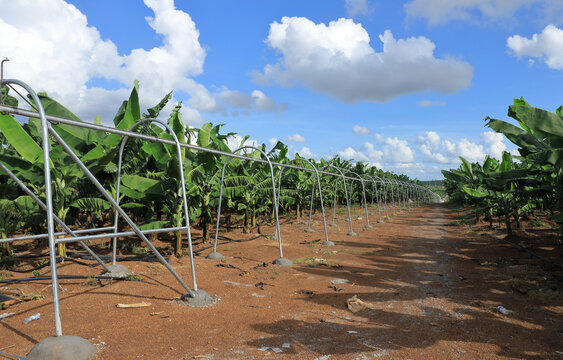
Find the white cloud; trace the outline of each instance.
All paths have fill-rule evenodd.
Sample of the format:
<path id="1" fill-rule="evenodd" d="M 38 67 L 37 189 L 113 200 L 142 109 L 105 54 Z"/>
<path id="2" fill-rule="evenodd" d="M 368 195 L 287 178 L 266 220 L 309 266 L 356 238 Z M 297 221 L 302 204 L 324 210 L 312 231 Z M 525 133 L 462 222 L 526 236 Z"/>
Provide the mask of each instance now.
<path id="1" fill-rule="evenodd" d="M 524 9 L 528 10 L 535 5 L 539 6 L 540 10 L 547 17 L 553 16 L 553 13 L 561 9 L 561 4 L 559 0 L 413 0 L 404 5 L 407 16 L 412 18 L 416 17 L 425 18 L 430 25 L 437 25 L 444 24 L 450 21 L 455 20 L 474 21 L 481 17 L 489 20 L 508 19 L 512 19 L 517 11 Z"/>
<path id="2" fill-rule="evenodd" d="M 304 85 L 312 90 L 349 103 L 360 101 L 385 102 L 406 94 L 431 90 L 446 94 L 470 87 L 474 69 L 468 63 L 449 57 L 441 59 L 434 56 L 435 43 L 424 37 L 412 37 L 404 39 L 395 39 L 390 30 L 386 30 L 379 38 L 383 45 L 382 52 L 377 52 L 371 47 L 369 34 L 362 26 L 349 19 L 341 19 L 325 24 L 316 24 L 306 18 L 292 17 L 283 17 L 281 23 L 275 22 L 270 25 L 270 31 L 265 43 L 281 55 L 276 64 L 269 64 L 264 67 L 263 73 L 254 72 L 254 80 L 259 83 L 267 83 L 272 80 L 284 86 Z"/>
<path id="3" fill-rule="evenodd" d="M 482 162 L 487 154 L 498 159 L 502 156 L 502 152 L 507 149 L 504 143 L 504 135 L 491 131 L 487 131 L 480 135 L 481 140 L 479 144 L 463 138 L 457 142 L 441 139 L 439 135 L 435 132 L 426 132 L 424 135 L 418 136 L 417 140 L 419 144 L 418 148 L 427 161 L 436 163 L 447 164 L 456 164 L 460 162 L 459 155 L 471 162 Z"/>
<path id="4" fill-rule="evenodd" d="M 306 140 L 302 135 L 298 134 L 292 134 L 286 138 L 287 141 L 300 142 L 306 142 Z"/>
<path id="5" fill-rule="evenodd" d="M 523 57 L 527 57 L 536 58 L 545 62 L 550 69 L 563 70 L 563 31 L 553 25 L 547 25 L 540 34 L 534 34 L 531 39 L 517 35 L 512 36 L 507 39 L 507 46 L 511 51 L 513 55 L 519 59 Z M 532 61 L 531 65 L 533 65 L 533 58 Z"/>
<path id="6" fill-rule="evenodd" d="M 442 106 L 446 106 L 446 102 L 438 100 L 437 101 L 427 100 L 429 99 L 426 99 L 419 101 L 418 104 L 420 107 Z"/>
<path id="7" fill-rule="evenodd" d="M 308 159 L 318 157 L 313 153 L 311 152 L 310 148 L 303 146 L 300 150 L 296 150 L 295 153 L 297 153 L 301 156 Z M 295 157 L 295 154 L 294 155 Z"/>
<path id="8" fill-rule="evenodd" d="M 383 152 L 382 157 L 383 161 L 389 163 L 410 163 L 414 161 L 415 152 L 408 146 L 408 142 L 405 140 L 401 140 L 396 137 L 393 138 L 386 138 L 382 141 L 379 141 L 379 145 L 381 146 Z"/>
<path id="9" fill-rule="evenodd" d="M 359 151 L 354 150 L 352 147 L 348 147 L 342 151 L 339 151 L 338 154 L 340 157 L 346 160 L 366 161 L 370 160 L 369 159 L 366 155 Z"/>
<path id="10" fill-rule="evenodd" d="M 5 70 L 6 77 L 21 79 L 38 91 L 44 91 L 68 107 L 80 117 L 91 121 L 95 115 L 101 115 L 104 123 L 110 123 L 121 103 L 128 95 L 135 79 L 140 80 L 140 98 L 142 108 L 154 106 L 169 90 L 178 90 L 189 94 L 190 98 L 185 104 L 183 114 L 194 124 L 203 122 L 200 112 L 225 112 L 225 105 L 217 102 L 218 94 L 210 93 L 208 89 L 191 78 L 203 72 L 206 53 L 199 41 L 199 31 L 189 14 L 176 9 L 172 0 L 144 0 L 145 5 L 153 11 L 154 16 L 146 18 L 147 23 L 162 39 L 162 45 L 148 50 L 138 48 L 125 55 L 119 54 L 116 45 L 109 39 L 103 40 L 96 28 L 88 24 L 88 19 L 76 7 L 61 0 L 47 0 L 36 2 L 13 0 L 2 4 L 0 16 L 0 46 L 3 55 L 11 59 Z M 259 93 L 254 101 L 255 110 L 279 109 L 276 103 Z M 94 83 L 112 83 L 113 91 L 98 86 L 90 86 Z"/>
<path id="11" fill-rule="evenodd" d="M 368 128 L 357 125 L 354 125 L 352 129 L 355 134 L 358 135 L 369 135 L 371 132 Z"/>
<path id="12" fill-rule="evenodd" d="M 268 141 L 269 144 L 272 148 L 277 144 L 278 140 L 277 138 L 273 137 L 274 138 L 270 138 Z"/>
<path id="13" fill-rule="evenodd" d="M 227 146 L 233 151 L 243 146 L 249 146 L 258 147 L 259 143 L 255 140 L 251 139 L 247 139 L 243 144 L 243 137 L 239 135 L 235 134 L 230 136 L 226 139 L 227 141 Z"/>
<path id="14" fill-rule="evenodd" d="M 415 152 L 409 147 L 407 140 L 401 140 L 396 137 L 392 138 L 376 134 L 377 149 L 374 144 L 367 141 L 360 147 L 356 149 L 349 147 L 338 153 L 338 155 L 344 159 L 349 160 L 353 159 L 357 161 L 367 161 L 371 163 L 376 162 L 386 164 L 391 164 L 410 163 L 414 161 Z"/>
<path id="15" fill-rule="evenodd" d="M 357 15 L 365 15 L 369 14 L 370 10 L 370 7 L 367 1 L 368 0 L 345 0 L 345 5 L 347 13 L 350 17 L 353 17 Z"/>
<path id="16" fill-rule="evenodd" d="M 260 90 L 255 90 L 249 95 L 237 90 L 229 90 L 228 88 L 224 87 L 216 96 L 220 103 L 224 104 L 236 109 L 247 109 L 249 110 L 254 109 L 260 111 L 282 112 L 287 110 L 287 103 L 276 103 L 276 101 L 268 96 Z M 225 114 L 225 105 L 217 109 Z"/>
<path id="17" fill-rule="evenodd" d="M 262 91 L 254 90 L 251 95 L 254 105 L 257 110 L 264 111 L 269 111 L 282 112 L 287 110 L 287 103 L 277 103 L 271 98 L 265 95 Z"/>
<path id="18" fill-rule="evenodd" d="M 497 159 L 501 159 L 503 151 L 506 151 L 507 147 L 503 141 L 505 138 L 503 135 L 494 131 L 488 131 L 481 134 L 480 136 L 485 149 L 485 152 L 489 155 Z"/>

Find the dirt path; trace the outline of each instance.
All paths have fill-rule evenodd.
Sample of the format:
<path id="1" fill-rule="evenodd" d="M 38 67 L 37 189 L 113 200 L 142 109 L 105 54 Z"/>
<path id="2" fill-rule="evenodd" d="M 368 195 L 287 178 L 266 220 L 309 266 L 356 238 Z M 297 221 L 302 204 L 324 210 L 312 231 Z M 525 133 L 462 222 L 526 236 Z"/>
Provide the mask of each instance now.
<path id="1" fill-rule="evenodd" d="M 364 223 L 353 221 L 358 237 L 346 237 L 346 223 L 341 218 L 339 227 L 330 229 L 329 238 L 337 244 L 334 248 L 320 247 L 320 221 L 315 222 L 316 234 L 303 233 L 304 223 L 283 224 L 284 254 L 296 263 L 292 268 L 280 268 L 269 264 L 276 256 L 276 243 L 266 238 L 219 247 L 226 257 L 225 262 L 197 259 L 198 282 L 203 289 L 222 298 L 217 304 L 208 308 L 189 308 L 170 300 L 180 295 L 179 287 L 160 264 L 136 262 L 125 264 L 145 279 L 158 285 L 109 281 L 93 286 L 80 281 L 62 281 L 62 307 L 64 333 L 83 336 L 100 347 L 99 359 L 372 359 L 563 359 L 556 351 L 563 351 L 563 336 L 555 331 L 563 328 L 563 305 L 559 298 L 548 299 L 515 292 L 510 287 L 515 276 L 529 276 L 536 268 L 489 266 L 501 253 L 513 258 L 527 256 L 496 240 L 452 226 L 452 213 L 446 206 L 437 205 L 399 214 L 386 224 L 375 224 L 373 230 L 359 230 Z M 0 322 L 0 348 L 13 345 L 8 352 L 24 356 L 34 343 L 52 334 L 52 309 L 47 282 L 9 285 L 21 291 L 44 294 L 46 299 L 20 304 L 12 309 L 17 315 Z M 370 308 L 353 314 L 346 306 L 346 301 L 354 296 L 369 304 Z M 116 309 L 115 304 L 150 301 L 152 307 L 137 309 Z M 60 273 L 92 273 L 91 269 L 73 264 L 64 264 Z M 171 265 L 187 278 L 188 260 L 173 258 Z M 23 326 L 23 318 L 38 311 L 44 313 L 41 320 Z M 496 309 L 497 304 L 513 310 L 509 315 L 502 315 Z M 240 238 L 243 234 L 228 234 Z"/>

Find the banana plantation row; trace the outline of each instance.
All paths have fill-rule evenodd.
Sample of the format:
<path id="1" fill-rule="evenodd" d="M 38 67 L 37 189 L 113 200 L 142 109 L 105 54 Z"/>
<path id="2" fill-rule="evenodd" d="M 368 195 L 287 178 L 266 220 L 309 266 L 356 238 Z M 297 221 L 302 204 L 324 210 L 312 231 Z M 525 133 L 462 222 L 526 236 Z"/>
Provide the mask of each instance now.
<path id="1" fill-rule="evenodd" d="M 181 103 L 177 104 L 163 125 L 172 130 L 172 134 L 148 119 L 162 118 L 161 111 L 172 97 L 172 92 L 167 95 L 155 106 L 141 113 L 137 82 L 128 100 L 123 102 L 114 119 L 116 129 L 128 130 L 136 126 L 136 132 L 150 136 L 196 145 L 209 151 L 191 151 L 185 148 L 176 151 L 175 146 L 158 142 L 122 141 L 124 136 L 61 123 L 51 123 L 54 129 L 88 169 L 111 194 L 143 230 L 183 226 L 184 206 L 182 199 L 182 174 L 185 181 L 189 217 L 202 230 L 202 242 L 210 242 L 210 227 L 218 209 L 222 170 L 225 163 L 225 175 L 221 205 L 224 225 L 228 227 L 243 226 L 244 232 L 252 232 L 261 221 L 273 222 L 276 209 L 301 217 L 312 198 L 317 202 L 311 189 L 316 180 L 315 172 L 273 167 L 274 177 L 280 179 L 278 205 L 272 197 L 272 181 L 270 168 L 261 161 L 248 162 L 238 158 L 228 159 L 218 152 L 233 153 L 227 142 L 235 133 L 221 134 L 221 125 L 204 124 L 200 129 L 187 126 L 180 116 Z M 55 140 L 49 139 L 53 195 L 53 208 L 56 216 L 74 229 L 97 228 L 112 225 L 117 216 L 110 211 L 112 204 L 101 196 L 90 180 Z M 320 176 L 323 204 L 334 205 L 337 200 L 364 203 L 368 201 L 382 205 L 391 202 L 406 205 L 416 194 L 398 182 L 417 184 L 406 176 L 384 172 L 360 162 L 354 164 L 336 157 L 329 161 L 301 160 L 299 166 L 311 161 L 317 169 L 340 169 L 345 173 L 358 179 L 349 183 L 347 189 L 333 176 Z M 11 114 L 1 113 L 0 118 L 0 162 L 40 198 L 45 199 L 45 179 L 43 171 L 42 126 L 40 120 L 32 117 L 22 125 Z M 26 233 L 42 233 L 46 223 L 46 214 L 28 194 L 6 174 L 0 171 L 0 239 Z M 289 164 L 301 158 L 297 153 L 294 160 L 289 159 L 287 146 L 280 142 L 267 152 L 264 145 L 257 148 L 247 147 L 243 155 L 259 160 L 264 152 L 272 163 Z M 41 92 L 38 97 L 47 115 L 82 121 L 66 108 Z M 17 108 L 19 103 L 7 86 L 2 86 L 2 104 Z M 174 245 L 176 254 L 182 254 L 181 231 L 176 231 Z M 59 256 L 66 256 L 65 243 L 58 243 Z M 11 254 L 9 242 L 2 244 L 3 254 Z M 33 99 L 28 95 L 27 103 L 34 108 Z M 94 124 L 102 124 L 97 117 Z M 247 140 L 246 135 L 239 146 Z"/>
<path id="2" fill-rule="evenodd" d="M 463 158 L 459 169 L 443 170 L 446 190 L 450 200 L 472 205 L 477 221 L 483 214 L 492 226 L 494 217 L 501 219 L 506 225 L 507 234 L 512 234 L 512 222 L 519 228 L 522 217 L 527 217 L 536 212 L 548 211 L 551 219 L 560 225 L 560 236 L 563 241 L 563 107 L 559 107 L 555 113 L 530 106 L 524 99 L 515 99 L 513 105 L 509 106 L 508 116 L 517 121 L 518 126 L 497 119 L 485 118 L 486 126 L 503 135 L 518 147 L 519 157 L 504 151 L 501 161 L 488 157 L 482 163 L 470 163 Z"/>

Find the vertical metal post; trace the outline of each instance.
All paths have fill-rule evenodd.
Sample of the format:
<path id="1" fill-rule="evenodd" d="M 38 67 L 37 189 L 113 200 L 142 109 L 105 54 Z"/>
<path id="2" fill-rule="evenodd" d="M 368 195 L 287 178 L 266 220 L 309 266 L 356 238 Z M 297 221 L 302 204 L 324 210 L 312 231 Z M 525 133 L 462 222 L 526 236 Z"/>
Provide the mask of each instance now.
<path id="1" fill-rule="evenodd" d="M 37 95 L 34 90 L 22 81 L 11 79 L 3 80 L 2 78 L 0 85 L 7 84 L 15 84 L 20 86 L 26 90 L 32 98 L 36 105 L 40 118 L 42 129 L 41 133 L 42 137 L 43 161 L 44 169 L 45 191 L 47 219 L 47 229 L 49 245 L 49 251 L 53 300 L 55 328 L 55 336 L 59 337 L 63 335 L 60 314 L 60 309 L 58 289 L 58 281 L 56 265 L 56 253 L 54 233 L 54 215 L 52 197 L 50 166 L 49 141 L 49 136 L 48 125 L 43 107 Z"/>

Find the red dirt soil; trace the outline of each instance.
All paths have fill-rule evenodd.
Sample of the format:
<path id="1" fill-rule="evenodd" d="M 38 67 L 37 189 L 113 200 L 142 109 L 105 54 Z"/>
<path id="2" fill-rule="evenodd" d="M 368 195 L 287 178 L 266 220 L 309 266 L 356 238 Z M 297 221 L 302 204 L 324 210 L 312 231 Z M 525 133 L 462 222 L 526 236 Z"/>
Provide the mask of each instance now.
<path id="1" fill-rule="evenodd" d="M 337 220 L 339 227 L 329 227 L 329 237 L 337 246 L 323 248 L 324 235 L 319 217 L 312 223 L 316 233 L 304 233 L 305 221 L 284 222 L 281 227 L 284 255 L 296 264 L 292 267 L 277 267 L 270 263 L 278 257 L 277 242 L 263 237 L 252 241 L 222 245 L 218 248 L 226 260 L 205 260 L 208 249 L 195 259 L 199 288 L 221 298 L 215 305 L 204 308 L 188 307 L 173 301 L 183 294 L 181 286 L 161 264 L 135 261 L 122 263 L 151 284 L 141 282 L 106 280 L 60 280 L 63 334 L 82 336 L 98 347 L 98 359 L 428 359 L 563 359 L 563 300 L 561 294 L 561 267 L 545 268 L 538 259 L 530 259 L 527 253 L 485 233 L 478 233 L 454 220 L 455 213 L 446 205 L 439 204 L 400 213 L 384 224 L 377 224 L 372 214 L 373 230 L 360 230 L 366 221 L 353 220 L 356 237 L 346 236 L 348 229 L 343 217 Z M 0 321 L 0 351 L 23 356 L 39 341 L 54 334 L 52 296 L 49 280 L 20 283 L 1 284 L 0 294 L 41 294 L 44 298 L 13 305 L 0 313 L 15 312 L 14 316 Z M 67 261 L 58 267 L 60 275 L 98 275 L 100 267 L 94 269 Z M 173 258 L 169 262 L 191 287 L 189 257 Z M 370 307 L 354 314 L 347 308 L 346 301 L 355 295 Z M 116 308 L 117 303 L 137 303 L 145 301 L 152 305 L 144 308 Z M 41 313 L 41 319 L 24 325 L 23 320 L 34 313 Z M 227 236 L 240 239 L 250 236 L 233 230 Z M 512 310 L 507 316 L 497 312 L 498 304 Z M 272 227 L 261 226 L 264 233 L 273 233 Z M 49 276 L 49 268 L 45 267 L 39 276 Z M 346 284 L 330 283 L 336 279 L 346 279 Z M 554 261 L 561 264 L 559 252 Z M 545 253 L 553 258 L 554 251 Z"/>

